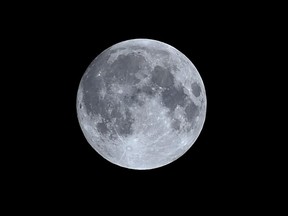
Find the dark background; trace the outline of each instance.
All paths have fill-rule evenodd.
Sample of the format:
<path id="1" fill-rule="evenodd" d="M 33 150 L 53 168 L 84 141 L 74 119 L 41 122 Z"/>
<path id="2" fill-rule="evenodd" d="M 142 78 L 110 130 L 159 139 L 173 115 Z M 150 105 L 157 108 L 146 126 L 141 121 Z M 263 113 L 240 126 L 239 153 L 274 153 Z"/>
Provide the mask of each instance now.
<path id="1" fill-rule="evenodd" d="M 236 50 L 242 49 L 242 41 L 237 38 L 240 31 L 219 23 L 206 23 L 195 21 L 187 22 L 184 26 L 178 23 L 170 23 L 169 20 L 156 22 L 146 21 L 133 22 L 132 17 L 128 19 L 113 23 L 97 21 L 95 24 L 83 22 L 78 23 L 71 21 L 59 26 L 57 30 L 52 30 L 51 41 L 47 38 L 49 54 L 44 61 L 48 66 L 49 70 L 43 79 L 49 79 L 44 82 L 47 86 L 47 101 L 43 101 L 49 108 L 49 120 L 51 127 L 46 135 L 50 141 L 43 153 L 46 157 L 47 149 L 50 154 L 43 162 L 55 181 L 72 181 L 74 185 L 80 184 L 85 186 L 102 183 L 104 187 L 125 187 L 132 191 L 136 190 L 151 190 L 169 187 L 173 191 L 193 191 L 203 187 L 217 190 L 227 184 L 239 182 L 240 175 L 243 171 L 241 167 L 246 163 L 244 158 L 238 154 L 243 144 L 238 144 L 245 133 L 238 131 L 241 123 L 245 106 L 241 101 L 245 96 L 237 94 L 242 86 L 238 86 L 241 70 L 241 64 L 238 60 L 239 55 Z M 198 140 L 188 152 L 178 160 L 162 168 L 149 171 L 138 171 L 130 170 L 113 165 L 98 155 L 86 141 L 79 126 L 76 115 L 76 93 L 81 77 L 92 60 L 105 49 L 118 42 L 135 38 L 150 38 L 165 42 L 175 47 L 185 54 L 195 65 L 199 71 L 205 84 L 208 102 L 206 122 Z"/>
<path id="2" fill-rule="evenodd" d="M 238 7 L 231 5 L 229 9 L 214 10 L 212 4 L 209 10 L 205 7 L 200 10 L 197 6 L 183 5 L 172 5 L 168 8 L 157 9 L 147 3 L 146 7 L 140 4 L 117 10 L 117 6 L 89 5 L 83 9 L 57 6 L 39 6 L 39 10 L 34 10 L 8 24 L 10 44 L 15 46 L 14 59 L 10 66 L 10 71 L 18 71 L 17 75 L 11 72 L 13 83 L 18 86 L 16 106 L 12 108 L 23 118 L 19 135 L 11 134 L 11 140 L 20 139 L 14 154 L 8 161 L 13 162 L 15 157 L 21 160 L 8 171 L 17 176 L 13 179 L 25 192 L 21 194 L 32 194 L 36 199 L 51 196 L 60 203 L 68 200 L 72 202 L 83 198 L 92 197 L 92 201 L 114 202 L 128 197 L 127 204 L 133 201 L 155 205 L 164 200 L 168 204 L 178 202 L 188 206 L 196 200 L 237 205 L 236 198 L 245 195 L 247 201 L 260 191 L 258 175 L 264 168 L 255 147 L 259 142 L 255 123 L 262 118 L 256 105 L 263 97 L 258 86 L 264 71 L 259 68 L 261 61 L 258 53 L 266 50 L 259 39 L 264 35 L 266 23 L 262 16 L 254 16 L 256 8 L 242 10 Z M 76 112 L 76 94 L 81 77 L 92 60 L 105 49 L 118 42 L 135 38 L 150 38 L 170 44 L 186 55 L 198 69 L 205 85 L 207 97 L 207 112 L 205 124 L 199 137 L 189 151 L 173 163 L 158 169 L 142 171 L 131 170 L 117 166 L 105 160 L 86 141 L 78 123 Z M 15 102 L 13 97 L 9 99 Z"/>

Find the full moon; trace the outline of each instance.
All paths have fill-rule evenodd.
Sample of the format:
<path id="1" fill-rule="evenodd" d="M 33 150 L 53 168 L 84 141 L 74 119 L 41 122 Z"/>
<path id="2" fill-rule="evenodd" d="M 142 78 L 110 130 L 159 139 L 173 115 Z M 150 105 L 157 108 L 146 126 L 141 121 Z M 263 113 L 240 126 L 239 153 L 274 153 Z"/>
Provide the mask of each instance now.
<path id="1" fill-rule="evenodd" d="M 112 163 L 122 167 L 138 170 L 144 170 L 158 168 L 173 162 L 187 152 L 197 139 L 203 127 L 205 120 L 207 103 L 204 85 L 200 75 L 191 61 L 182 53 L 175 48 L 165 43 L 149 39 L 134 39 L 118 43 L 106 49 L 93 60 L 85 72 L 80 82 L 77 94 L 77 114 L 80 126 L 87 141 L 101 156 Z"/>

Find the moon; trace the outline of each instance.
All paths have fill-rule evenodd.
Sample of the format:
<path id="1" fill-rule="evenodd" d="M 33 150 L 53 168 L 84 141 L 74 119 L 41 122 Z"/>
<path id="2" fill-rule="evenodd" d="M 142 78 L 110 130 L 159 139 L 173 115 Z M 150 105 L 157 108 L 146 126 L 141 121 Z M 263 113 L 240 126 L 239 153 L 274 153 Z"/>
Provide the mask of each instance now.
<path id="1" fill-rule="evenodd" d="M 84 135 L 90 145 L 104 158 L 112 163 L 122 167 L 138 170 L 144 170 L 158 168 L 168 164 L 181 157 L 196 141 L 203 127 L 206 116 L 207 99 L 204 84 L 200 75 L 193 63 L 182 53 L 170 45 L 159 41 L 148 39 L 133 39 L 120 42 L 106 49 L 93 60 L 83 75 L 77 93 L 77 116 Z"/>

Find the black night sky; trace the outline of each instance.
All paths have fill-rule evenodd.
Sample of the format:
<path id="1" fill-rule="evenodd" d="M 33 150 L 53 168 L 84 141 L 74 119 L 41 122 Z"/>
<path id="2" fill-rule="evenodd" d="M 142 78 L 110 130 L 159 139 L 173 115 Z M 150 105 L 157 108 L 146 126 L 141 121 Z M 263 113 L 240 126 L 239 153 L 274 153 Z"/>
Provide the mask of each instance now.
<path id="1" fill-rule="evenodd" d="M 27 73 L 20 73 L 17 81 L 25 85 L 25 89 L 31 96 L 28 107 L 24 106 L 23 113 L 33 113 L 24 116 L 28 131 L 22 136 L 28 138 L 27 146 L 18 153 L 29 151 L 18 168 L 20 176 L 25 176 L 25 182 L 32 187 L 39 184 L 39 195 L 46 193 L 68 197 L 79 192 L 84 196 L 103 196 L 108 193 L 112 198 L 118 194 L 127 194 L 132 200 L 149 194 L 153 203 L 158 199 L 166 197 L 190 196 L 205 195 L 216 198 L 218 193 L 229 197 L 246 190 L 246 185 L 250 185 L 249 177 L 255 174 L 255 166 L 250 164 L 252 154 L 249 150 L 249 145 L 255 141 L 251 136 L 255 132 L 251 122 L 247 122 L 247 115 L 256 120 L 258 110 L 251 105 L 248 110 L 247 105 L 256 102 L 257 92 L 251 91 L 256 76 L 253 53 L 257 47 L 257 36 L 253 35 L 254 25 L 249 25 L 231 11 L 225 16 L 216 15 L 209 18 L 203 14 L 193 16 L 188 13 L 178 13 L 174 17 L 169 13 L 159 13 L 153 10 L 146 16 L 131 11 L 115 15 L 105 7 L 105 16 L 100 15 L 101 6 L 91 14 L 78 11 L 56 10 L 50 13 L 35 12 L 35 16 L 28 17 L 24 20 L 20 20 L 14 25 L 15 37 L 14 44 L 19 44 L 17 55 L 26 59 L 21 66 Z M 88 144 L 79 126 L 76 111 L 76 94 L 81 77 L 92 60 L 105 49 L 121 41 L 135 38 L 146 38 L 158 40 L 170 44 L 186 55 L 198 69 L 205 85 L 207 97 L 207 111 L 205 124 L 199 137 L 190 150 L 173 163 L 157 169 L 142 171 L 131 170 L 114 165 L 103 158 Z"/>
<path id="2" fill-rule="evenodd" d="M 238 101 L 238 95 L 234 90 L 239 78 L 239 68 L 235 67 L 236 61 L 233 55 L 233 49 L 238 49 L 241 44 L 226 41 L 239 32 L 228 31 L 220 26 L 213 28 L 213 24 L 207 25 L 196 21 L 190 23 L 190 27 L 185 28 L 175 24 L 168 25 L 165 21 L 158 24 L 140 23 L 136 25 L 128 22 L 115 23 L 108 26 L 96 24 L 96 26 L 77 24 L 72 22 L 59 27 L 59 32 L 55 31 L 51 43 L 47 37 L 51 60 L 46 58 L 47 64 L 52 63 L 48 80 L 54 80 L 47 92 L 53 104 L 51 118 L 55 121 L 51 124 L 52 136 L 48 139 L 52 142 L 47 147 L 51 155 L 46 158 L 45 165 L 53 168 L 58 175 L 66 180 L 75 178 L 86 186 L 90 183 L 100 181 L 105 184 L 114 179 L 122 179 L 124 185 L 132 185 L 135 181 L 141 184 L 159 184 L 160 188 L 163 180 L 177 184 L 183 181 L 182 185 L 188 184 L 194 187 L 199 184 L 207 184 L 211 186 L 218 183 L 222 185 L 227 177 L 234 178 L 242 161 L 237 161 L 238 155 L 236 144 L 241 137 L 238 136 L 238 129 L 234 127 L 236 121 L 241 121 L 241 115 L 234 108 L 241 105 Z M 186 55 L 196 66 L 205 84 L 207 96 L 207 113 L 205 125 L 197 141 L 187 153 L 175 162 L 159 169 L 148 171 L 138 171 L 130 170 L 113 165 L 104 159 L 93 150 L 84 137 L 80 129 L 76 115 L 76 92 L 82 75 L 92 60 L 105 49 L 118 42 L 134 38 L 148 38 L 163 41 L 175 47 Z M 53 50 L 51 52 L 50 42 Z"/>

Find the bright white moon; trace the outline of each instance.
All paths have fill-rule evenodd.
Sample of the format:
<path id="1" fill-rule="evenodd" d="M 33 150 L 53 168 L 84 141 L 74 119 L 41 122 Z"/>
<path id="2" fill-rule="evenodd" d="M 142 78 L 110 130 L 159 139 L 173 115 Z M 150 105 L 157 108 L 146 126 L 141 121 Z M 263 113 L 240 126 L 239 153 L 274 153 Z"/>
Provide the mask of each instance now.
<path id="1" fill-rule="evenodd" d="M 157 168 L 168 164 L 180 157 L 193 145 L 201 131 L 205 120 L 207 103 L 205 90 L 203 82 L 196 68 L 186 56 L 172 46 L 159 41 L 147 39 L 135 39 L 121 42 L 112 46 L 104 51 L 94 59 L 82 77 L 77 94 L 77 114 L 81 128 L 88 142 L 102 157 L 115 164 L 127 168 L 140 170 Z"/>

